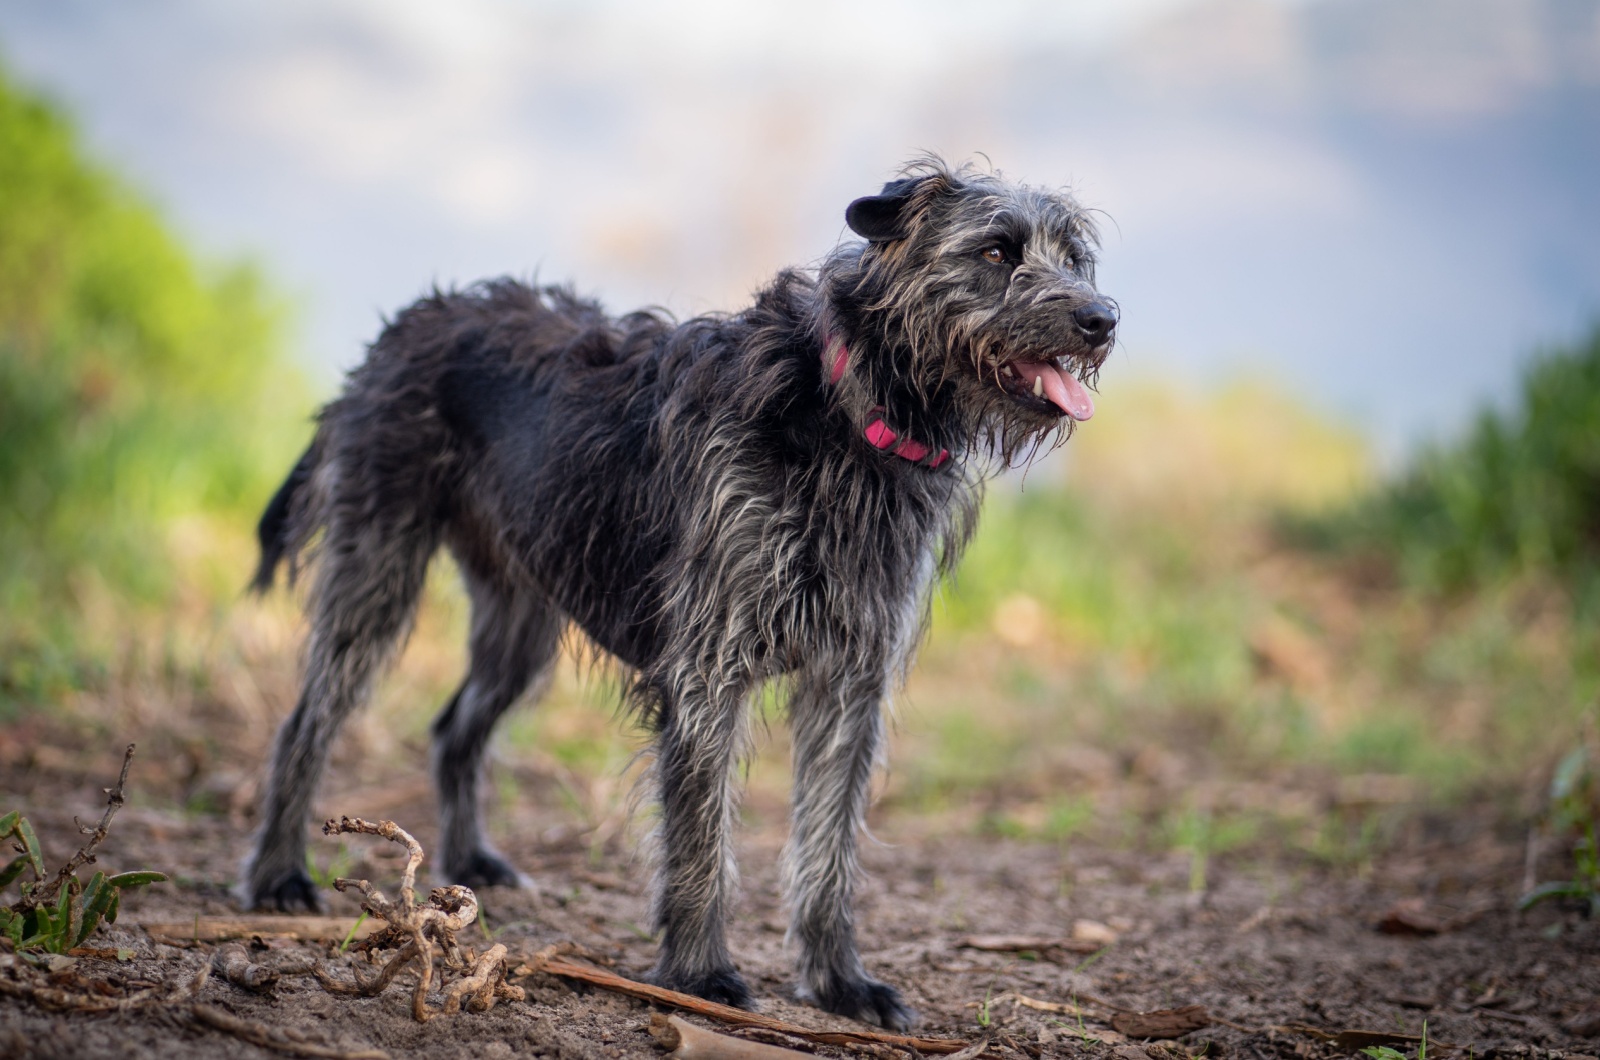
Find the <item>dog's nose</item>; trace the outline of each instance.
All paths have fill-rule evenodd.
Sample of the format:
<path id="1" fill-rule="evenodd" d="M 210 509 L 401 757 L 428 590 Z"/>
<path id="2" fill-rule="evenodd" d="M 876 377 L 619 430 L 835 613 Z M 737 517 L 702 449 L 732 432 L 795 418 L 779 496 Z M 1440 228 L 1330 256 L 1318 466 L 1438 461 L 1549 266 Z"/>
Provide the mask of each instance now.
<path id="1" fill-rule="evenodd" d="M 1111 308 L 1100 302 L 1092 302 L 1075 310 L 1072 315 L 1075 323 L 1091 346 L 1098 347 L 1105 344 L 1117 324 L 1117 317 Z"/>

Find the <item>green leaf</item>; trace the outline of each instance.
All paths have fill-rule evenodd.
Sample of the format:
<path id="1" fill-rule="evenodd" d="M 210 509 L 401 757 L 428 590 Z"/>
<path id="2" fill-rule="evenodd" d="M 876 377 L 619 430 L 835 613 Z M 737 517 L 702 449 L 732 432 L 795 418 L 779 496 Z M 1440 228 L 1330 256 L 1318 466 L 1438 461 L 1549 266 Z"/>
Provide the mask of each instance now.
<path id="1" fill-rule="evenodd" d="M 1557 881 L 1540 885 L 1520 898 L 1517 904 L 1518 911 L 1526 911 L 1541 902 L 1554 898 L 1565 898 L 1590 897 L 1588 890 L 1574 881 Z"/>
<path id="2" fill-rule="evenodd" d="M 0 819 L 0 836 L 8 835 L 12 832 L 20 818 L 20 811 L 12 811 Z"/>
<path id="3" fill-rule="evenodd" d="M 20 855 L 0 870 L 0 887 L 4 887 L 16 879 L 29 864 L 29 859 L 24 855 Z"/>
<path id="4" fill-rule="evenodd" d="M 117 888 L 125 888 L 141 886 L 159 882 L 164 882 L 169 879 L 164 873 L 152 871 L 132 871 L 118 874 L 109 878 L 106 882 L 111 886 Z"/>
<path id="5" fill-rule="evenodd" d="M 40 907 L 32 910 L 21 918 L 24 923 L 21 940 L 17 943 L 19 949 L 44 945 L 52 935 L 52 922 L 48 908 Z"/>
<path id="6" fill-rule="evenodd" d="M 82 930 L 83 916 L 83 903 L 81 897 L 81 886 L 77 878 L 73 876 L 65 890 L 69 899 L 63 926 L 62 950 L 69 949 L 78 944 Z"/>
<path id="7" fill-rule="evenodd" d="M 1553 802 L 1561 802 L 1572 796 L 1577 790 L 1586 772 L 1587 758 L 1587 748 L 1580 744 L 1562 758 L 1554 772 L 1551 783 L 1550 797 Z"/>
<path id="8" fill-rule="evenodd" d="M 94 931 L 105 914 L 117 889 L 106 884 L 106 878 L 103 872 L 97 872 L 85 890 L 83 918 L 73 945 L 81 945 Z"/>
<path id="9" fill-rule="evenodd" d="M 45 875 L 41 852 L 35 832 L 30 822 L 25 818 L 19 817 L 16 827 L 17 833 L 24 845 L 26 853 L 37 877 L 43 879 Z"/>
<path id="10" fill-rule="evenodd" d="M 113 924 L 116 922 L 120 907 L 120 890 L 115 887 L 107 887 L 110 890 L 111 896 L 104 919 L 109 924 Z"/>

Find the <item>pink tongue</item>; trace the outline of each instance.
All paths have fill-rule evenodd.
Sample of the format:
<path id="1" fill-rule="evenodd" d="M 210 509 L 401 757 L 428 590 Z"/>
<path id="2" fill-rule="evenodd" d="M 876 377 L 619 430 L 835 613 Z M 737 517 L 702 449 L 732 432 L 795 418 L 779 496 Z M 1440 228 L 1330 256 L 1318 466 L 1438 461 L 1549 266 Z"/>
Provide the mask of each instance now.
<path id="1" fill-rule="evenodd" d="M 1042 381 L 1043 394 L 1064 412 L 1077 421 L 1089 420 L 1094 412 L 1094 403 L 1089 391 L 1080 380 L 1070 373 L 1048 362 L 1014 362 L 1014 369 L 1031 385 L 1037 380 Z"/>

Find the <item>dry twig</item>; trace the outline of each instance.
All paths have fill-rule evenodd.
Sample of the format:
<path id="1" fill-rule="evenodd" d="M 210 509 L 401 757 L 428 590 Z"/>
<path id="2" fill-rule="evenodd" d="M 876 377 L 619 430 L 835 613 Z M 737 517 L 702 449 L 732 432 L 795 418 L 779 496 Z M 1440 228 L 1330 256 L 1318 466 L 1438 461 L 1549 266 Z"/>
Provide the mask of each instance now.
<path id="1" fill-rule="evenodd" d="M 389 987 L 399 971 L 414 960 L 418 966 L 418 982 L 413 995 L 413 1017 L 423 1023 L 435 1014 L 427 1006 L 427 995 L 433 983 L 435 943 L 441 948 L 446 969 L 462 973 L 462 980 L 447 990 L 443 1011 L 446 1015 L 458 1012 L 464 996 L 469 996 L 468 1009 L 477 1012 L 485 1011 L 501 998 L 523 1000 L 523 990 L 506 983 L 506 949 L 498 944 L 476 959 L 461 948 L 455 935 L 478 917 L 478 902 L 471 889 L 456 885 L 432 889 L 427 904 L 417 905 L 414 888 L 415 875 L 425 854 L 416 839 L 392 821 L 371 822 L 345 817 L 324 823 L 324 834 L 370 834 L 404 845 L 408 852 L 397 901 L 391 901 L 367 880 L 335 879 L 334 885 L 341 893 L 354 886 L 362 895 L 362 908 L 386 926 L 360 943 L 358 950 L 368 953 L 396 947 L 397 951 L 373 977 L 348 983 L 321 966 L 314 971 L 318 980 L 329 992 L 371 997 Z"/>
<path id="2" fill-rule="evenodd" d="M 89 840 L 64 864 L 49 883 L 35 887 L 11 908 L 20 913 L 55 902 L 64 886 L 68 886 L 77 869 L 96 860 L 96 849 L 107 837 L 111 821 L 126 801 L 124 791 L 136 745 L 131 743 L 126 748 L 118 780 L 115 786 L 104 790 L 108 797 L 107 807 L 98 825 L 93 828 L 86 827 L 74 816 L 74 821 L 81 834 L 90 836 Z"/>
<path id="3" fill-rule="evenodd" d="M 788 1022 L 683 993 L 632 980 L 608 971 L 557 957 L 563 946 L 546 947 L 528 961 L 530 970 L 585 982 L 601 988 L 688 1011 L 729 1024 L 761 1028 L 818 1043 L 842 1046 L 885 1045 L 900 1049 L 941 1055 L 958 1053 L 973 1044 L 960 1039 L 926 1038 L 882 1032 L 816 1031 Z"/>

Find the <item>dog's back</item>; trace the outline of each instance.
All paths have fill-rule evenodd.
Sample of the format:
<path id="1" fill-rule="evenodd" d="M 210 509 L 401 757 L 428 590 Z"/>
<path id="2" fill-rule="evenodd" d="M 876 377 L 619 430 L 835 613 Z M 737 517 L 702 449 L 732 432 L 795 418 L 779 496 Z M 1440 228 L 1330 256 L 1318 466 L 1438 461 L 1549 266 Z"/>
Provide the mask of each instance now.
<path id="1" fill-rule="evenodd" d="M 639 312 L 615 319 L 563 288 L 536 289 L 507 279 L 421 299 L 388 324 L 338 398 L 321 411 L 316 437 L 267 507 L 260 523 L 261 562 L 253 585 L 270 589 L 277 566 L 296 559 L 322 533 L 325 546 L 350 551 L 365 537 L 386 556 L 366 572 L 412 570 L 444 543 L 465 566 L 489 573 L 519 569 L 607 651 L 638 668 L 659 653 L 660 585 L 654 580 L 683 515 L 676 502 L 705 493 L 704 482 L 663 483 L 685 473 L 683 463 L 662 467 L 662 439 L 738 434 L 747 461 L 808 460 L 818 403 L 798 382 L 817 371 L 806 352 L 752 340 L 762 332 L 789 336 L 801 312 L 787 286 L 808 284 L 790 274 L 759 304 L 738 318 L 707 316 L 679 325 L 657 312 Z"/>

